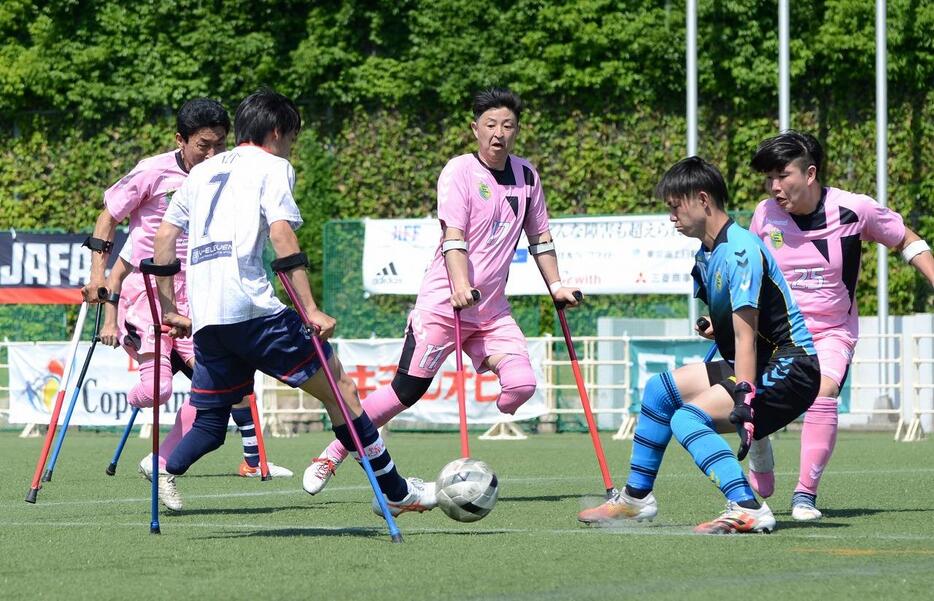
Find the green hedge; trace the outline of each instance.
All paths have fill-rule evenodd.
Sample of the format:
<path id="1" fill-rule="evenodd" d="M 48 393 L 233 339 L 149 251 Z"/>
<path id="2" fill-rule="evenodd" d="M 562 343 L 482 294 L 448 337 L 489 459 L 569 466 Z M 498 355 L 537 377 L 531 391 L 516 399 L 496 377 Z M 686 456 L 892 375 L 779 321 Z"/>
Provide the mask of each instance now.
<path id="1" fill-rule="evenodd" d="M 469 99 L 475 89 L 495 83 L 517 89 L 527 102 L 517 151 L 539 166 L 552 215 L 660 212 L 649 196 L 662 171 L 684 154 L 684 4 L 602 0 L 472 0 L 400 0 L 393 2 L 195 0 L 143 3 L 109 0 L 40 3 L 6 0 L 0 10 L 0 227 L 90 230 L 103 190 L 143 157 L 173 147 L 173 109 L 195 94 L 221 98 L 230 109 L 258 85 L 271 85 L 297 99 L 307 122 L 293 157 L 298 175 L 296 193 L 307 221 L 300 237 L 313 258 L 316 290 L 322 290 L 323 225 L 330 219 L 431 215 L 436 177 L 448 157 L 471 149 Z M 792 7 L 792 122 L 826 141 L 828 184 L 874 195 L 874 8 L 863 0 L 820 0 Z M 701 154 L 720 165 L 732 190 L 735 208 L 750 210 L 761 197 L 760 178 L 746 166 L 757 141 L 776 132 L 776 3 L 753 0 L 700 2 L 698 44 Z M 890 202 L 925 239 L 934 240 L 934 36 L 934 2 L 888 1 Z M 890 300 L 893 314 L 934 310 L 932 289 L 897 257 L 891 257 Z M 859 298 L 864 314 L 875 311 L 875 250 L 867 246 Z M 638 312 L 665 299 L 615 298 L 594 305 L 594 311 Z M 539 307 L 539 326 L 550 330 L 549 312 Z M 0 333 L 9 329 L 0 311 Z"/>

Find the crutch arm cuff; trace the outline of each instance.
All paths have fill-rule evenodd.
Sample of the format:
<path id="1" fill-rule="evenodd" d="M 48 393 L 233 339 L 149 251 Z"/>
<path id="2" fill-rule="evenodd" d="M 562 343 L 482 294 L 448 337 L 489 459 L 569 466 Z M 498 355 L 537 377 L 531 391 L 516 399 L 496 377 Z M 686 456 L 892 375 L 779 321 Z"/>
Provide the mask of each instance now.
<path id="1" fill-rule="evenodd" d="M 153 258 L 148 258 L 141 261 L 139 266 L 140 270 L 143 274 L 161 277 L 173 276 L 181 271 L 181 261 L 177 258 L 172 262 L 168 264 L 155 264 Z"/>
<path id="2" fill-rule="evenodd" d="M 88 236 L 83 243 L 82 246 L 88 248 L 93 252 L 104 253 L 104 252 L 109 253 L 113 250 L 113 242 L 111 241 L 98 238 L 92 236 Z"/>
<path id="3" fill-rule="evenodd" d="M 545 253 L 551 251 L 555 251 L 555 245 L 553 240 L 549 240 L 551 241 L 536 243 L 538 244 L 530 244 L 528 248 L 529 252 L 533 255 L 537 255 Z"/>
<path id="4" fill-rule="evenodd" d="M 274 272 L 284 272 L 289 271 L 298 267 L 307 267 L 309 264 L 307 256 L 304 252 L 300 252 L 276 259 L 271 262 L 271 267 Z"/>

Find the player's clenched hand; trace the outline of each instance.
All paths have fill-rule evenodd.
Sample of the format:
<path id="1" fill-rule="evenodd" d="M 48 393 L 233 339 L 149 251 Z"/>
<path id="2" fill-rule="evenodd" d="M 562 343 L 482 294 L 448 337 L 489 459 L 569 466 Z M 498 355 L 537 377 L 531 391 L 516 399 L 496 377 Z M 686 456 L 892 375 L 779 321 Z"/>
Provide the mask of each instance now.
<path id="1" fill-rule="evenodd" d="M 168 334 L 173 338 L 188 338 L 191 334 L 191 319 L 174 312 L 167 312 L 163 314 L 163 324 L 169 326 Z"/>
<path id="2" fill-rule="evenodd" d="M 336 325 L 336 320 L 328 315 L 316 309 L 311 311 L 307 311 L 308 321 L 308 325 L 315 330 L 322 341 L 326 340 L 333 335 Z"/>
<path id="3" fill-rule="evenodd" d="M 96 280 L 92 278 L 86 285 L 81 288 L 81 292 L 84 302 L 91 304 L 103 303 L 110 293 L 110 290 L 106 287 L 104 279 Z M 101 293 L 102 288 L 105 292 Z"/>
<path id="4" fill-rule="evenodd" d="M 102 326 L 99 333 L 100 340 L 102 344 L 112 347 L 118 347 L 118 329 L 115 321 L 107 320 Z"/>
<path id="5" fill-rule="evenodd" d="M 576 307 L 580 305 L 583 297 L 579 289 L 563 286 L 553 293 L 554 301 L 560 301 L 566 304 L 567 307 Z"/>
<path id="6" fill-rule="evenodd" d="M 450 298 L 452 306 L 456 309 L 461 309 L 475 305 L 480 301 L 480 293 L 476 289 L 468 288 L 459 289 L 454 291 Z"/>
<path id="7" fill-rule="evenodd" d="M 714 340 L 714 333 L 712 325 L 708 316 L 704 316 L 699 319 L 695 325 L 695 332 L 700 336 L 709 340 Z"/>

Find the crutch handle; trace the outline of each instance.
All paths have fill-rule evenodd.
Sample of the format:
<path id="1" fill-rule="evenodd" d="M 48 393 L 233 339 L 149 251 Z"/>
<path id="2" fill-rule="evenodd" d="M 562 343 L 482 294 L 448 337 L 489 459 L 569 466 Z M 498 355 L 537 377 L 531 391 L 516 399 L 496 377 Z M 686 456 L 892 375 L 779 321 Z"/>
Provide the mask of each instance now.
<path id="1" fill-rule="evenodd" d="M 554 304 L 557 310 L 564 310 L 567 306 L 569 302 L 562 300 L 555 300 Z M 572 294 L 578 303 L 583 302 L 584 295 L 581 291 L 577 290 Z"/>
<path id="2" fill-rule="evenodd" d="M 696 321 L 696 325 L 701 332 L 706 331 L 711 325 L 710 321 L 705 317 L 699 317 Z"/>
<path id="3" fill-rule="evenodd" d="M 475 302 L 479 302 L 481 299 L 481 295 L 480 291 L 476 289 L 472 289 L 471 292 L 472 297 L 474 301 Z"/>

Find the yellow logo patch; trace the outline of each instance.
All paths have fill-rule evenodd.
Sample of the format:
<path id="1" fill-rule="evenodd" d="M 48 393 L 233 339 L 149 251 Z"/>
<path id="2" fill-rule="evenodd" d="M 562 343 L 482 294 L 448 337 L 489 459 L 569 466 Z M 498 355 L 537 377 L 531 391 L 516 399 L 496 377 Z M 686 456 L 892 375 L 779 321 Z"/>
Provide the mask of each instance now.
<path id="1" fill-rule="evenodd" d="M 771 231 L 769 235 L 773 248 L 779 249 L 784 245 L 783 238 L 783 232 L 777 229 L 772 231 Z"/>
<path id="2" fill-rule="evenodd" d="M 723 284 L 721 272 L 719 270 L 716 272 L 715 279 L 715 286 L 718 291 L 722 289 L 722 284 Z"/>
<path id="3" fill-rule="evenodd" d="M 478 191 L 480 195 L 483 200 L 489 200 L 492 193 L 490 187 L 485 183 L 481 182 L 478 187 Z"/>

